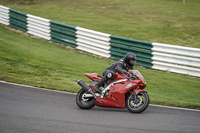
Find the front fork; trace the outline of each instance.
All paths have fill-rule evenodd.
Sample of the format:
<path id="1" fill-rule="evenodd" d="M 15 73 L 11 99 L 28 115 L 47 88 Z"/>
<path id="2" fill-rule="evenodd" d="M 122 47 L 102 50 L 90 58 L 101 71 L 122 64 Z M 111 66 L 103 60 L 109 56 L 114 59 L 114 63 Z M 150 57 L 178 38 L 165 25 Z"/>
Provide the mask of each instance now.
<path id="1" fill-rule="evenodd" d="M 134 98 L 134 103 L 137 103 L 137 94 L 142 91 L 147 92 L 145 90 L 138 88 L 140 87 L 136 87 L 131 91 L 132 95 L 131 93 L 133 100 Z"/>
<path id="2" fill-rule="evenodd" d="M 137 94 L 141 92 L 142 91 L 147 92 L 145 90 L 138 88 L 140 87 L 136 87 L 131 91 L 132 95 L 131 93 L 133 99 L 135 99 L 134 102 L 136 105 L 137 101 Z"/>
<path id="3" fill-rule="evenodd" d="M 136 91 L 134 91 L 138 88 L 137 87 L 132 90 L 133 94 L 132 92 L 132 98 L 134 99 L 134 103 L 135 105 L 137 101 L 136 98 Z"/>

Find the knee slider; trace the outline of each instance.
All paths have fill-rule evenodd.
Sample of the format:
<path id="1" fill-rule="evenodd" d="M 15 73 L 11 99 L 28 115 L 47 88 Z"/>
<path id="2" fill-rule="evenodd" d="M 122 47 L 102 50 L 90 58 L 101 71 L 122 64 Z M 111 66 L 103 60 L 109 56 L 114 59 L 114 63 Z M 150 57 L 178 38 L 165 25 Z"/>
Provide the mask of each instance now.
<path id="1" fill-rule="evenodd" d="M 110 72 L 105 76 L 109 79 L 110 79 L 114 78 L 115 74 Z"/>

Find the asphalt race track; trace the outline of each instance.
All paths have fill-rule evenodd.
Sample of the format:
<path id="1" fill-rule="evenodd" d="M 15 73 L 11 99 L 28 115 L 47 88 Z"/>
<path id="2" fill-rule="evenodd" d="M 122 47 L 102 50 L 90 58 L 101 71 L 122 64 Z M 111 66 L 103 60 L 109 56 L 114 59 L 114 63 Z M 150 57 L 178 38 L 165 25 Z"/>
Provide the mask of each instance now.
<path id="1" fill-rule="evenodd" d="M 108 108 L 96 107 L 90 110 L 82 110 L 78 108 L 75 102 L 75 95 L 70 94 L 31 87 L 22 86 L 0 82 L 0 133 L 195 133 L 200 132 L 200 111 L 190 110 L 173 109 L 160 107 L 151 106 L 150 105 L 146 111 L 140 114 L 136 114 L 130 113 L 125 109 Z"/>

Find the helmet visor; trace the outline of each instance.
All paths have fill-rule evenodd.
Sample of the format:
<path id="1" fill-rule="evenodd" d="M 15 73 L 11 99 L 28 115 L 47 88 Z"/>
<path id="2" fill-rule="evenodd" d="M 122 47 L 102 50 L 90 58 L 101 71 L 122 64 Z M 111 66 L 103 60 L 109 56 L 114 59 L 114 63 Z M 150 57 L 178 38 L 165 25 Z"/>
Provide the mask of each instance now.
<path id="1" fill-rule="evenodd" d="M 134 65 L 135 61 L 134 59 L 130 59 L 129 64 Z"/>

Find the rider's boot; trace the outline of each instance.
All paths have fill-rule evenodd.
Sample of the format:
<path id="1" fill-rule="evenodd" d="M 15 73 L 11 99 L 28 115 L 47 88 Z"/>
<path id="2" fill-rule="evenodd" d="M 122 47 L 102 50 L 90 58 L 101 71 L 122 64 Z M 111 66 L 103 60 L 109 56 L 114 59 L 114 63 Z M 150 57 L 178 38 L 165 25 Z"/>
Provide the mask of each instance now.
<path id="1" fill-rule="evenodd" d="M 108 82 L 109 78 L 108 80 L 107 76 L 106 76 L 102 77 L 102 79 L 96 84 L 95 84 L 94 88 L 96 92 L 101 93 L 101 90 L 99 89 L 102 85 L 103 86 L 104 83 Z"/>
<path id="2" fill-rule="evenodd" d="M 100 93 L 101 93 L 101 90 L 99 88 L 101 87 L 99 83 L 99 82 L 96 84 L 95 85 L 93 88 L 95 89 L 95 92 Z"/>

